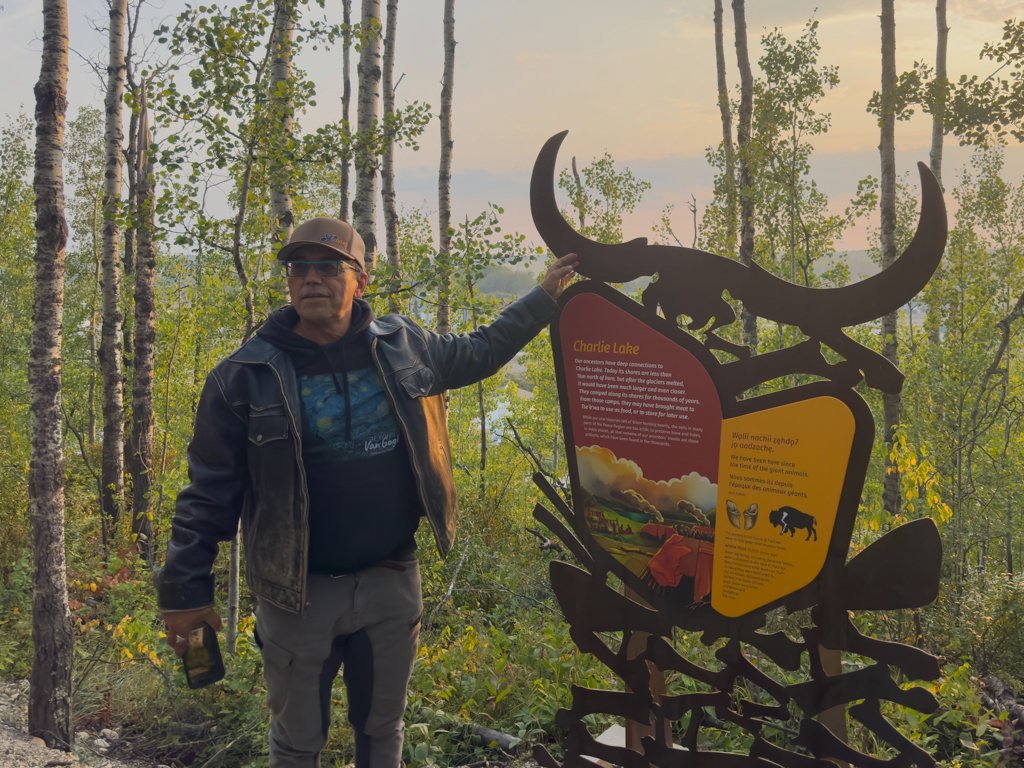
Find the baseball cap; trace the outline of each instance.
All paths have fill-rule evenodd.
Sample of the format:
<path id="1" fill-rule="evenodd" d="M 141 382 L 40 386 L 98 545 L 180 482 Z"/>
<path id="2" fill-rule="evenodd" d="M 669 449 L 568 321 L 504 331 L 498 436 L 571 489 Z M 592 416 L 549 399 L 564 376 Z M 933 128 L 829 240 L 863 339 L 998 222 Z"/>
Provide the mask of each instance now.
<path id="1" fill-rule="evenodd" d="M 365 251 L 363 240 L 349 223 L 329 217 L 318 217 L 309 220 L 296 227 L 288 243 L 281 248 L 276 256 L 280 260 L 286 260 L 299 247 L 305 245 L 322 245 L 357 263 L 361 269 L 365 271 L 364 251 Z"/>

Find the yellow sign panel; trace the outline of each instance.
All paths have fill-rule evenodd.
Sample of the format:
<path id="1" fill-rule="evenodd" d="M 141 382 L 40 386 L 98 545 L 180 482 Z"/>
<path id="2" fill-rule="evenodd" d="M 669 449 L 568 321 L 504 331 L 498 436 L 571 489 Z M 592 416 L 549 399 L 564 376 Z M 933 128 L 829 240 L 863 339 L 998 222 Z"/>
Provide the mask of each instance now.
<path id="1" fill-rule="evenodd" d="M 825 563 L 852 446 L 855 424 L 852 412 L 842 401 L 829 397 L 820 397 L 724 420 L 722 424 L 712 587 L 712 608 L 727 617 L 738 617 L 792 593 L 814 581 Z"/>

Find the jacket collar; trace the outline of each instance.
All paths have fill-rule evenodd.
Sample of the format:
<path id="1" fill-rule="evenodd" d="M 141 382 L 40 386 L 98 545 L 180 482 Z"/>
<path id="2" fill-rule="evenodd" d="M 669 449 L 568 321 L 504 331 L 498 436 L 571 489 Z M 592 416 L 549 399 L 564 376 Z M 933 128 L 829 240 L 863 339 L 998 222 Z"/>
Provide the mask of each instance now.
<path id="1" fill-rule="evenodd" d="M 287 402 L 290 415 L 292 419 L 292 427 L 297 436 L 301 436 L 301 427 L 297 421 L 300 411 L 298 383 L 290 356 L 256 335 L 227 358 L 235 363 L 267 365 L 275 371 L 278 380 L 282 398 Z"/>
<path id="2" fill-rule="evenodd" d="M 374 337 L 382 337 L 389 336 L 397 332 L 403 328 L 403 324 L 398 315 L 386 315 L 374 319 L 367 328 L 367 332 Z"/>
<path id="3" fill-rule="evenodd" d="M 247 342 L 230 354 L 228 359 L 243 363 L 263 363 L 280 364 L 274 359 L 281 356 L 288 357 L 285 353 L 259 336 L 254 336 Z"/>

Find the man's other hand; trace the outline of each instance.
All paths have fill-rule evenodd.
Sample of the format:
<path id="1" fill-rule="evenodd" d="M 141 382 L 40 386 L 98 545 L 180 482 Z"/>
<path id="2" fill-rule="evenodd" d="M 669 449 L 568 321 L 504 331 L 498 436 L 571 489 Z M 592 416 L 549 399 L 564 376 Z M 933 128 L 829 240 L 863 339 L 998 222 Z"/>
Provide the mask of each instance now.
<path id="1" fill-rule="evenodd" d="M 206 622 L 216 631 L 222 630 L 223 622 L 212 605 L 197 609 L 184 611 L 168 611 L 161 614 L 165 624 L 166 640 L 167 644 L 173 647 L 177 656 L 182 657 L 188 648 L 187 639 L 190 632 L 200 624 Z"/>
<path id="2" fill-rule="evenodd" d="M 549 266 L 540 284 L 553 300 L 557 301 L 565 288 L 576 275 L 575 269 L 578 265 L 578 256 L 574 253 L 569 253 L 559 258 Z"/>

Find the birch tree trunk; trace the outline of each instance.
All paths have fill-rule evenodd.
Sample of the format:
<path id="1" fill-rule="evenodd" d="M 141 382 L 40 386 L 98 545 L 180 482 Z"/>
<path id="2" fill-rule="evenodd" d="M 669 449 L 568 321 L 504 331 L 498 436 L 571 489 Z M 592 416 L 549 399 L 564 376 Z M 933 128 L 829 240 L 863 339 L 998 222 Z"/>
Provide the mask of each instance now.
<path id="1" fill-rule="evenodd" d="M 137 194 L 139 111 L 134 105 L 129 121 L 128 146 L 124 154 L 124 161 L 128 176 L 127 199 L 127 212 L 128 226 L 125 233 L 122 254 L 123 281 L 131 280 L 135 266 L 135 206 Z M 134 18 L 130 8 L 126 21 L 126 33 L 124 63 L 124 73 L 125 87 L 129 94 L 131 103 L 136 104 L 140 96 L 140 90 L 135 78 L 135 44 L 143 2 L 136 2 L 134 8 Z M 122 320 L 122 369 L 125 379 L 134 369 L 133 352 L 134 306 L 125 307 L 127 316 Z M 130 450 L 126 458 L 126 471 L 133 472 L 130 464 L 131 454 Z"/>
<path id="2" fill-rule="evenodd" d="M 101 250 L 99 240 L 97 236 L 97 220 L 99 213 L 99 201 L 94 200 L 92 213 L 93 219 L 92 229 L 93 255 L 95 267 L 94 284 L 91 297 L 89 320 L 90 366 L 88 402 L 88 417 L 87 438 L 90 445 L 96 444 L 96 386 L 99 373 L 98 368 L 98 349 L 97 338 L 99 333 L 100 321 L 98 309 L 99 289 L 101 278 Z"/>
<path id="3" fill-rule="evenodd" d="M 576 158 L 574 155 L 571 161 L 571 167 L 574 179 L 576 192 L 576 198 L 574 204 L 577 209 L 580 223 L 580 232 L 585 233 L 585 199 L 583 187 L 580 176 L 577 169 Z"/>
<path id="4" fill-rule="evenodd" d="M 270 85 L 276 121 L 272 134 L 274 144 L 281 150 L 287 150 L 291 140 L 293 124 L 293 111 L 290 81 L 292 74 L 291 57 L 292 53 L 296 7 L 295 0 L 275 0 L 275 27 L 270 67 Z M 293 168 L 282 152 L 275 152 L 270 164 L 271 168 L 270 211 L 275 255 L 290 239 L 293 229 L 292 199 L 290 193 Z M 271 294 L 273 308 L 287 302 L 287 287 L 281 264 L 275 260 L 272 267 Z"/>
<path id="5" fill-rule="evenodd" d="M 942 188 L 942 170 L 945 103 L 947 92 L 943 86 L 940 104 L 936 105 L 933 112 L 932 143 L 930 153 L 930 169 Z M 935 73 L 936 80 L 945 86 L 947 78 L 947 48 L 949 28 L 946 21 L 946 0 L 937 0 L 936 9 L 937 43 Z M 941 338 L 940 304 L 935 301 L 928 301 L 928 339 L 931 344 L 938 345 Z M 930 281 L 936 288 L 942 281 L 942 266 L 941 263 Z"/>
<path id="6" fill-rule="evenodd" d="M 364 241 L 367 272 L 372 272 L 376 256 L 376 205 L 377 185 L 375 143 L 373 136 L 378 107 L 378 85 L 381 78 L 380 57 L 380 0 L 363 0 L 361 25 L 363 36 L 358 67 L 358 95 L 357 116 L 358 142 L 354 153 L 356 176 L 355 194 L 352 205 L 353 220 L 352 225 Z"/>
<path id="7" fill-rule="evenodd" d="M 125 232 L 122 256 L 123 280 L 130 280 L 135 268 L 135 250 L 136 232 L 134 224 L 137 193 L 138 155 L 138 113 L 133 109 L 129 122 L 128 147 L 124 155 L 124 159 L 128 177 L 127 200 L 127 217 L 129 224 Z M 122 356 L 122 368 L 125 373 L 133 368 L 134 343 L 132 314 L 131 309 L 123 323 L 122 337 L 123 341 Z M 134 89 L 129 85 L 129 92 L 132 93 Z M 126 69 L 128 68 L 126 55 Z"/>
<path id="8" fill-rule="evenodd" d="M 726 166 L 726 196 L 727 240 L 729 253 L 733 252 L 736 246 L 736 195 L 735 162 L 732 132 L 732 117 L 726 73 L 724 41 L 723 8 L 722 0 L 715 0 L 714 18 L 718 92 L 718 98 L 723 130 L 723 149 Z"/>
<path id="9" fill-rule="evenodd" d="M 443 24 L 444 46 L 444 60 L 440 112 L 441 153 L 438 188 L 439 232 L 439 245 L 437 257 L 439 276 L 439 283 L 437 303 L 436 331 L 442 334 L 450 332 L 450 296 L 452 288 L 450 261 L 451 239 L 449 233 L 451 217 L 451 168 L 453 145 L 451 121 L 455 50 L 456 43 L 454 35 L 454 0 L 445 0 Z"/>
<path id="10" fill-rule="evenodd" d="M 881 230 L 881 265 L 883 270 L 892 265 L 897 257 L 896 238 L 895 158 L 894 127 L 895 122 L 894 95 L 896 81 L 894 0 L 881 0 L 882 61 L 881 96 L 882 111 L 880 144 L 881 172 L 880 207 Z M 883 433 L 887 448 L 884 463 L 883 494 L 883 507 L 893 516 L 900 510 L 900 481 L 898 469 L 889 457 L 895 432 L 900 422 L 901 395 L 883 393 Z M 881 323 L 882 354 L 895 365 L 899 364 L 897 332 L 898 313 L 894 311 L 884 316 Z"/>
<path id="11" fill-rule="evenodd" d="M 741 83 L 741 97 L 737 135 L 740 172 L 739 185 L 741 229 L 739 261 L 748 267 L 753 263 L 754 245 L 754 194 L 750 163 L 750 150 L 753 104 L 753 82 L 748 51 L 744 0 L 733 0 L 732 5 L 734 16 L 736 50 Z M 752 354 L 757 354 L 758 340 L 757 318 L 743 306 L 741 312 L 743 341 L 750 349 Z"/>
<path id="12" fill-rule="evenodd" d="M 152 563 L 153 546 L 152 499 L 154 444 L 154 376 L 156 335 L 155 326 L 155 270 L 156 252 L 153 237 L 155 193 L 150 181 L 154 165 L 148 154 L 150 141 L 144 85 L 140 96 L 141 116 L 139 123 L 136 209 L 138 242 L 135 272 L 135 349 L 133 369 L 132 428 L 130 446 L 133 494 L 131 531 L 143 539 L 142 553 Z"/>
<path id="13" fill-rule="evenodd" d="M 32 626 L 34 651 L 28 710 L 29 733 L 43 739 L 48 747 L 70 749 L 71 739 L 70 703 L 73 662 L 73 641 L 67 590 L 64 535 L 64 460 L 62 447 L 61 392 L 62 321 L 65 256 L 68 228 L 64 213 L 63 142 L 67 103 L 68 29 L 66 0 L 43 0 L 44 27 L 41 72 L 35 88 L 36 139 L 34 185 L 36 212 L 36 245 L 32 336 L 28 367 L 31 420 L 31 456 L 28 485 L 33 563 Z"/>
<path id="14" fill-rule="evenodd" d="M 225 630 L 225 651 L 230 654 L 235 654 L 237 650 L 238 622 L 240 595 L 240 529 L 235 532 L 230 544 L 229 555 L 228 615 Z"/>
<path id="15" fill-rule="evenodd" d="M 344 131 L 348 134 L 349 142 L 342 154 L 339 219 L 347 222 L 349 218 L 349 209 L 350 165 L 352 149 L 351 142 L 350 117 L 351 89 L 350 55 L 352 38 L 351 29 L 351 8 L 352 0 L 343 0 L 343 21 L 346 31 L 343 47 L 343 93 L 342 102 Z"/>
<path id="16" fill-rule="evenodd" d="M 385 144 L 382 167 L 382 203 L 385 226 L 387 259 L 391 270 L 388 305 L 389 311 L 395 313 L 400 312 L 402 308 L 398 298 L 402 283 L 401 264 L 398 235 L 398 220 L 394 182 L 394 129 L 388 127 L 388 116 L 394 114 L 395 102 L 393 75 L 397 27 L 398 0 L 387 0 L 387 23 L 384 50 L 382 87 L 384 104 L 383 110 L 385 119 Z"/>
<path id="17" fill-rule="evenodd" d="M 109 55 L 105 104 L 105 142 L 106 168 L 104 173 L 102 271 L 103 319 L 99 355 L 103 384 L 103 438 L 101 480 L 103 488 L 102 510 L 110 522 L 110 531 L 116 525 L 124 499 L 124 434 L 123 381 L 121 367 L 121 330 L 119 236 L 117 217 L 120 211 L 122 148 L 123 135 L 121 125 L 124 79 L 124 35 L 127 0 L 112 0 L 110 10 Z"/>
<path id="18" fill-rule="evenodd" d="M 247 150 L 246 160 L 239 192 L 239 206 L 235 219 L 232 244 L 232 254 L 233 262 L 244 296 L 244 302 L 246 310 L 246 324 L 243 342 L 248 340 L 255 331 L 255 316 L 252 287 L 241 254 L 241 237 L 246 214 L 253 166 L 255 161 L 254 152 L 255 140 L 251 140 Z"/>
<path id="19" fill-rule="evenodd" d="M 936 8 L 937 46 L 936 51 L 935 80 L 944 86 L 947 78 L 947 49 L 949 29 L 946 18 L 946 0 L 937 0 Z M 945 93 L 943 87 L 941 101 L 935 107 L 933 114 L 932 139 L 930 154 L 930 169 L 942 188 L 942 181 L 941 175 L 943 152 Z"/>
<path id="20" fill-rule="evenodd" d="M 479 380 L 477 384 L 477 389 L 480 424 L 480 471 L 479 482 L 480 502 L 484 501 L 486 494 L 486 487 L 487 439 L 487 428 L 485 404 L 485 396 L 483 380 Z M 479 330 L 473 280 L 467 276 L 467 285 L 472 314 L 473 327 L 474 331 Z M 466 229 L 467 245 L 469 238 L 469 224 L 467 215 Z"/>

